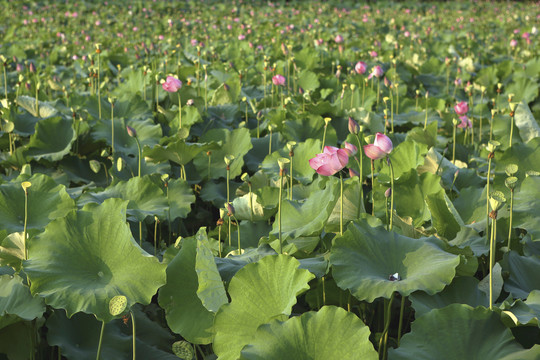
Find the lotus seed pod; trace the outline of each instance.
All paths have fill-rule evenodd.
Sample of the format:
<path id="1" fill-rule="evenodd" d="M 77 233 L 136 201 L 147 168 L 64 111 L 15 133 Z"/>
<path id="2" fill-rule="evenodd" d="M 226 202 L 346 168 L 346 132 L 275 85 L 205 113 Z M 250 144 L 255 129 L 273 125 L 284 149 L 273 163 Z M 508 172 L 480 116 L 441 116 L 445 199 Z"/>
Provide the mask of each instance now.
<path id="1" fill-rule="evenodd" d="M 492 140 L 490 141 L 489 141 L 486 147 L 489 152 L 492 152 L 501 144 L 497 141 Z"/>
<path id="2" fill-rule="evenodd" d="M 185 341 L 178 341 L 174 343 L 173 342 L 172 349 L 173 353 L 178 357 L 185 360 L 191 360 L 194 356 L 195 355 L 193 347 L 189 342 Z"/>
<path id="3" fill-rule="evenodd" d="M 286 164 L 290 163 L 290 160 L 286 158 L 281 158 L 277 159 L 278 164 L 280 169 L 281 170 L 285 169 Z"/>
<path id="4" fill-rule="evenodd" d="M 513 190 L 517 184 L 518 179 L 516 177 L 512 176 L 511 176 L 505 179 L 505 186 L 511 190 Z"/>
<path id="5" fill-rule="evenodd" d="M 512 176 L 517 173 L 518 169 L 518 165 L 514 164 L 508 164 L 505 169 L 505 171 L 508 176 Z"/>
<path id="6" fill-rule="evenodd" d="M 117 316 L 123 313 L 125 310 L 127 306 L 127 299 L 125 296 L 121 295 L 117 295 L 112 298 L 109 303 L 109 311 L 112 316 Z"/>
<path id="7" fill-rule="evenodd" d="M 100 171 L 101 167 L 101 163 L 99 161 L 95 160 L 90 160 L 89 165 L 92 171 L 97 174 Z"/>
<path id="8" fill-rule="evenodd" d="M 116 167 L 117 167 L 117 171 L 120 172 L 123 170 L 124 165 L 124 161 L 120 156 L 117 160 Z"/>
<path id="9" fill-rule="evenodd" d="M 497 211 L 500 207 L 502 204 L 506 202 L 506 200 L 503 193 L 499 191 L 494 192 L 490 194 L 489 202 L 490 206 L 493 211 Z"/>
<path id="10" fill-rule="evenodd" d="M 235 158 L 234 155 L 226 155 L 224 158 L 225 163 L 227 166 L 231 166 L 230 165 Z"/>
<path id="11" fill-rule="evenodd" d="M 31 187 L 31 182 L 27 181 L 25 181 L 21 183 L 21 186 L 25 192 L 26 193 L 28 188 Z"/>

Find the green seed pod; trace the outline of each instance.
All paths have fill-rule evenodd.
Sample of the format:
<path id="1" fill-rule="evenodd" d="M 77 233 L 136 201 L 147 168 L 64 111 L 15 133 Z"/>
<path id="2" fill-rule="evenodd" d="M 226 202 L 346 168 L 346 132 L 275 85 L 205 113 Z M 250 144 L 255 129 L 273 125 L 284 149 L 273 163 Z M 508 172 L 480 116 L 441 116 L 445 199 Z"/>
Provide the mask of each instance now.
<path id="1" fill-rule="evenodd" d="M 127 304 L 127 299 L 125 296 L 121 295 L 117 295 L 112 298 L 109 303 L 109 311 L 112 316 L 117 316 L 121 314 L 125 311 Z"/>
<path id="2" fill-rule="evenodd" d="M 178 357 L 185 360 L 190 360 L 194 357 L 195 353 L 193 347 L 189 342 L 185 341 L 178 341 L 174 343 L 173 342 L 172 349 L 173 353 Z"/>

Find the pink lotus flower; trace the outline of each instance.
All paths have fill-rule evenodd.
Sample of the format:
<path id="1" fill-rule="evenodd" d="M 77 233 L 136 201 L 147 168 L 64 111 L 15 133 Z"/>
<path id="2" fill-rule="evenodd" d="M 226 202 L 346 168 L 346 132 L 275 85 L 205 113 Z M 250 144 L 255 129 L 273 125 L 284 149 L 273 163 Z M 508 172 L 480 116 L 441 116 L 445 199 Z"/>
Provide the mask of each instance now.
<path id="1" fill-rule="evenodd" d="M 457 115 L 461 116 L 466 114 L 468 111 L 468 104 L 464 101 L 457 103 L 454 107 L 454 109 Z"/>
<path id="2" fill-rule="evenodd" d="M 513 39 L 510 41 L 510 46 L 512 47 L 516 47 L 518 43 L 517 40 Z"/>
<path id="3" fill-rule="evenodd" d="M 344 39 L 343 38 L 341 35 L 337 35 L 334 40 L 335 42 L 339 44 L 340 43 L 342 43 Z"/>
<path id="4" fill-rule="evenodd" d="M 375 140 L 373 144 L 364 145 L 364 151 L 367 157 L 373 160 L 381 159 L 387 155 L 392 151 L 393 147 L 392 142 L 389 137 L 381 133 L 377 133 Z"/>
<path id="5" fill-rule="evenodd" d="M 358 152 L 358 148 L 354 145 L 350 143 L 346 142 L 344 142 L 344 150 L 346 150 L 349 156 L 354 156 Z"/>
<path id="6" fill-rule="evenodd" d="M 456 126 L 459 128 L 472 128 L 472 124 L 468 117 L 465 115 L 461 116 L 459 118 L 461 121 L 461 123 Z"/>
<path id="7" fill-rule="evenodd" d="M 173 93 L 178 91 L 182 86 L 182 82 L 178 79 L 172 76 L 168 76 L 166 80 L 162 85 L 163 90 Z"/>
<path id="8" fill-rule="evenodd" d="M 365 73 L 367 69 L 367 65 L 365 62 L 361 61 L 360 61 L 356 63 L 355 68 L 355 72 L 358 74 L 363 74 Z"/>
<path id="9" fill-rule="evenodd" d="M 310 159 L 309 162 L 310 166 L 319 174 L 325 176 L 330 176 L 335 174 L 339 171 L 343 169 L 348 163 L 349 157 L 348 153 L 346 149 L 340 149 L 336 147 L 329 146 L 325 146 L 323 153 L 317 154 L 315 158 Z"/>
<path id="10" fill-rule="evenodd" d="M 382 76 L 384 73 L 383 69 L 378 65 L 376 65 L 372 70 L 372 74 L 373 76 L 378 77 Z"/>
<path id="11" fill-rule="evenodd" d="M 277 86 L 284 86 L 286 80 L 285 77 L 279 74 L 274 76 L 273 75 L 272 80 L 273 84 Z"/>

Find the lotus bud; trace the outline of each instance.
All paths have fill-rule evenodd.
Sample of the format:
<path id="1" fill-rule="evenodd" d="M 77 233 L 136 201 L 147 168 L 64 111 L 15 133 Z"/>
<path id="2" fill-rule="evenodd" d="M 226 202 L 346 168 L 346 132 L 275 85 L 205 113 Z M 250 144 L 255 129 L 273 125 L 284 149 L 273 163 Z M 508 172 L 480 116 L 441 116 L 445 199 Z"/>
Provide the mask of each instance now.
<path id="1" fill-rule="evenodd" d="M 135 129 L 130 126 L 126 126 L 126 130 L 127 130 L 129 136 L 132 137 L 137 137 L 137 133 Z"/>
<path id="2" fill-rule="evenodd" d="M 391 195 L 391 193 L 392 189 L 390 188 L 388 188 L 385 192 L 384 194 L 385 198 L 389 198 Z"/>
<path id="3" fill-rule="evenodd" d="M 360 127 L 358 123 L 353 118 L 349 117 L 348 122 L 348 128 L 350 133 L 355 135 L 359 133 Z"/>
<path id="4" fill-rule="evenodd" d="M 227 203 L 226 206 L 227 212 L 227 216 L 232 217 L 230 216 L 234 216 L 235 212 L 235 208 L 234 207 L 231 203 Z"/>
<path id="5" fill-rule="evenodd" d="M 455 118 L 453 118 L 452 122 L 454 126 L 456 126 L 461 122 Z"/>
<path id="6" fill-rule="evenodd" d="M 248 182 L 250 181 L 250 177 L 248 173 L 243 173 L 241 176 L 241 180 L 244 182 Z"/>

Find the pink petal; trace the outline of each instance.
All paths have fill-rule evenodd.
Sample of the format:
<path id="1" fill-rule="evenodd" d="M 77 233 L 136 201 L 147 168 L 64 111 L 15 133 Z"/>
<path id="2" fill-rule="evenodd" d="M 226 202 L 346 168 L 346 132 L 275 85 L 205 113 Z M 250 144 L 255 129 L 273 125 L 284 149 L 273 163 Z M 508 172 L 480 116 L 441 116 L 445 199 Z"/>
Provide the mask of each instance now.
<path id="1" fill-rule="evenodd" d="M 338 169 L 339 167 L 338 171 L 344 168 L 347 164 L 349 160 L 349 158 L 347 150 L 343 149 L 339 149 L 336 154 L 339 162 Z"/>
<path id="2" fill-rule="evenodd" d="M 325 146 L 323 152 L 323 153 L 328 154 L 332 154 L 336 153 L 339 149 L 339 148 L 331 146 Z"/>
<path id="3" fill-rule="evenodd" d="M 363 147 L 365 153 L 367 157 L 373 160 L 375 160 L 383 158 L 386 154 L 385 152 L 380 149 L 380 148 L 373 144 L 368 144 Z"/>
<path id="4" fill-rule="evenodd" d="M 392 151 L 393 147 L 392 141 L 391 141 L 389 137 L 381 133 L 377 133 L 376 136 L 373 146 L 374 145 L 377 147 L 383 152 L 387 154 L 388 154 Z"/>
<path id="5" fill-rule="evenodd" d="M 317 173 L 324 176 L 329 176 L 334 175 L 337 171 L 328 164 L 324 164 L 326 165 L 323 165 L 316 170 Z"/>

